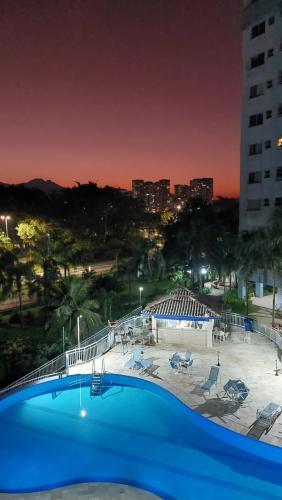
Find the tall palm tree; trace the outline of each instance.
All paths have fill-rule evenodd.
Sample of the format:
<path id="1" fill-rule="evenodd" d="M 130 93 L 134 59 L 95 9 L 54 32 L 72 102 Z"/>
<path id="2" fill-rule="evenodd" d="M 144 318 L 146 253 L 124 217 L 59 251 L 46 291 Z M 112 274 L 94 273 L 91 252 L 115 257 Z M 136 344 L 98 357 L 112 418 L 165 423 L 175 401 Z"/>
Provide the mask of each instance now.
<path id="1" fill-rule="evenodd" d="M 91 283 L 84 279 L 72 276 L 58 281 L 55 291 L 55 301 L 52 319 L 50 325 L 52 329 L 61 329 L 64 327 L 66 334 L 69 338 L 75 339 L 77 320 L 78 317 L 82 316 L 82 332 L 85 328 L 89 333 L 91 328 L 98 326 L 101 322 L 99 314 L 94 311 L 98 309 L 98 302 L 90 297 L 91 287 Z"/>
<path id="2" fill-rule="evenodd" d="M 31 293 L 33 289 L 34 276 L 33 267 L 31 263 L 27 262 L 25 263 L 21 262 L 15 254 L 10 252 L 6 252 L 6 256 L 2 255 L 1 263 L 6 262 L 5 268 L 1 273 L 2 297 L 6 297 L 11 294 L 15 292 L 18 298 L 19 304 L 19 312 L 21 325 L 23 325 L 23 313 L 22 309 L 23 303 L 23 291 L 25 287 L 28 287 L 29 292 Z"/>

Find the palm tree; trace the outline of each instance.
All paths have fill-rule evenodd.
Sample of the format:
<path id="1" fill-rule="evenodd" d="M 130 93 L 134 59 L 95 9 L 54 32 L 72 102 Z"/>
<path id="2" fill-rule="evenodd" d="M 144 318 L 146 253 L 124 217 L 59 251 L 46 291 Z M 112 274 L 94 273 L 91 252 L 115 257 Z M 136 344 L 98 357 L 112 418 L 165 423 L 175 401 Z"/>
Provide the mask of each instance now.
<path id="1" fill-rule="evenodd" d="M 242 252 L 243 262 L 243 266 L 246 270 L 246 274 L 250 275 L 251 272 L 258 271 L 271 271 L 273 282 L 272 307 L 272 325 L 275 321 L 275 298 L 277 279 L 282 270 L 282 227 L 281 214 L 277 211 L 272 217 L 269 224 L 265 227 L 259 228 L 251 233 L 247 233 L 244 237 L 245 241 Z"/>
<path id="2" fill-rule="evenodd" d="M 89 332 L 91 328 L 99 325 L 101 321 L 99 315 L 95 311 L 99 308 L 97 301 L 90 298 L 91 283 L 84 279 L 72 276 L 59 280 L 55 289 L 55 299 L 56 303 L 54 309 L 50 325 L 53 330 L 58 328 L 61 330 L 64 326 L 67 337 L 68 336 L 74 340 L 77 322 L 77 318 L 81 316 L 83 319 L 82 326 L 86 327 L 87 331 Z"/>
<path id="3" fill-rule="evenodd" d="M 31 263 L 24 263 L 20 261 L 16 255 L 10 252 L 6 252 L 5 257 L 3 254 L 1 260 L 2 264 L 6 262 L 5 268 L 1 271 L 2 297 L 6 297 L 15 291 L 19 301 L 19 312 L 21 325 L 23 326 L 23 316 L 22 312 L 23 298 L 23 289 L 27 286 L 30 293 L 33 291 L 33 286 L 34 278 L 33 267 Z"/>

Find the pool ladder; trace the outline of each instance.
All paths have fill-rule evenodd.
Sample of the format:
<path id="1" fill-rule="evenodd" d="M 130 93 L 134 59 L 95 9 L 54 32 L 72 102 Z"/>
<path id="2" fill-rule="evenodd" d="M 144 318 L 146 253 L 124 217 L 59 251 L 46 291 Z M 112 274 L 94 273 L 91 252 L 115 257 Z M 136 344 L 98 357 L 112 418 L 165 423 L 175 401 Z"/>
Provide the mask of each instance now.
<path id="1" fill-rule="evenodd" d="M 90 390 L 90 396 L 92 397 L 100 395 L 101 396 L 102 395 L 103 383 L 103 376 L 105 372 L 104 359 L 102 361 L 102 367 L 101 372 L 96 372 L 95 367 L 95 360 L 93 360 L 92 375 L 91 385 Z"/>

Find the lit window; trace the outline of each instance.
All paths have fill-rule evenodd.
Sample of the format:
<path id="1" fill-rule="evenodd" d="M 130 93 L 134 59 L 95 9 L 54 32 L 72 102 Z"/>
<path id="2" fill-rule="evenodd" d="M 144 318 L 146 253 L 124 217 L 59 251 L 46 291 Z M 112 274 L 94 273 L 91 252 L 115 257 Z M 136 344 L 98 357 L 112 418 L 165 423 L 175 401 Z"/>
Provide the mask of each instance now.
<path id="1" fill-rule="evenodd" d="M 277 147 L 281 148 L 282 146 L 282 137 L 281 136 L 279 137 L 278 138 L 276 143 Z"/>
<path id="2" fill-rule="evenodd" d="M 271 147 L 271 140 L 266 140 L 265 143 L 265 149 L 270 149 Z"/>

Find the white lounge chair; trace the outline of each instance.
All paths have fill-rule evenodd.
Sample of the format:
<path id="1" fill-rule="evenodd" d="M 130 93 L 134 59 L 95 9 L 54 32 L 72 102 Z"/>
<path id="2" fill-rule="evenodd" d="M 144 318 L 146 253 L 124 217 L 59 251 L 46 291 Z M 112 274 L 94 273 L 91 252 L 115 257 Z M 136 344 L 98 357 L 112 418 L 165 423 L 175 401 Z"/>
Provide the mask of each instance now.
<path id="1" fill-rule="evenodd" d="M 259 409 L 257 411 L 257 421 L 260 425 L 265 427 L 268 428 L 274 423 L 276 419 L 281 413 L 281 406 L 275 403 L 271 402 L 264 407 L 265 408 Z"/>

